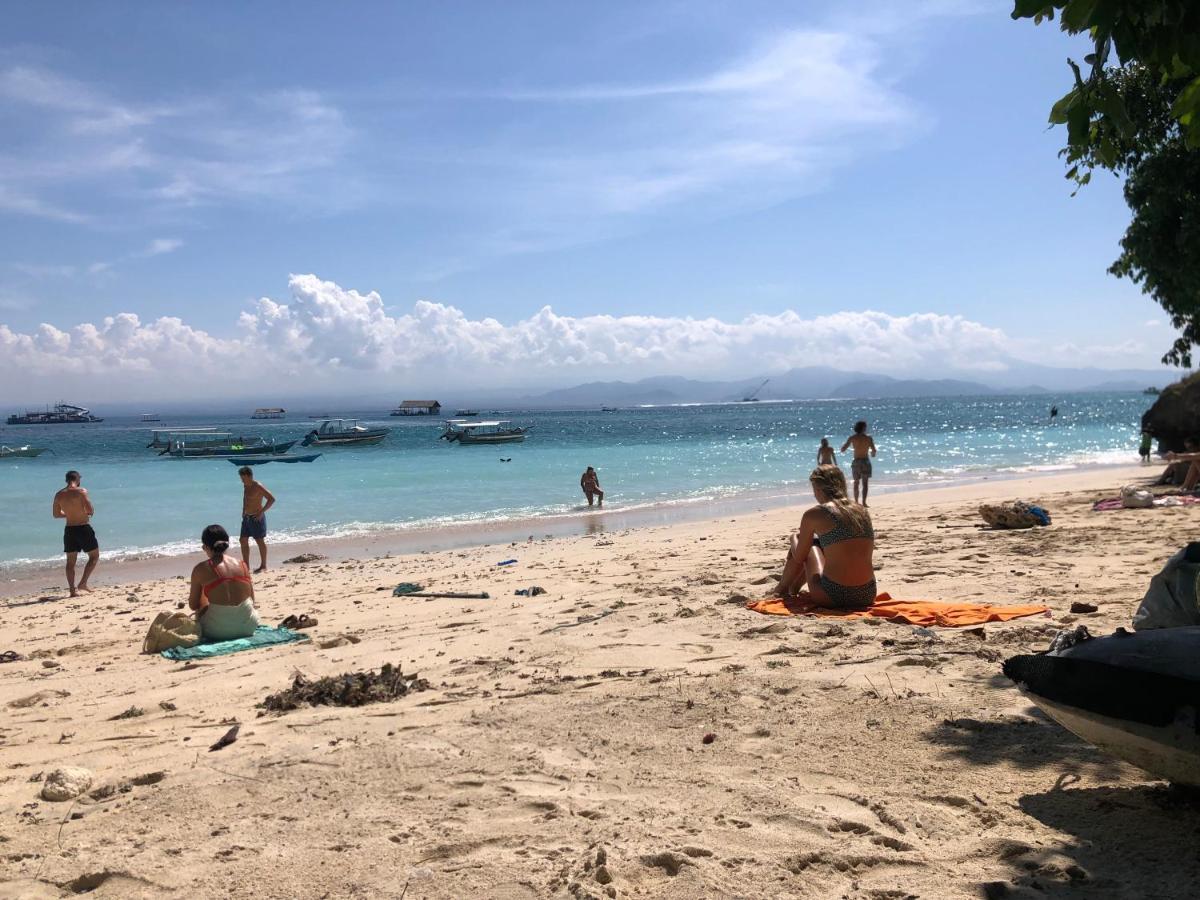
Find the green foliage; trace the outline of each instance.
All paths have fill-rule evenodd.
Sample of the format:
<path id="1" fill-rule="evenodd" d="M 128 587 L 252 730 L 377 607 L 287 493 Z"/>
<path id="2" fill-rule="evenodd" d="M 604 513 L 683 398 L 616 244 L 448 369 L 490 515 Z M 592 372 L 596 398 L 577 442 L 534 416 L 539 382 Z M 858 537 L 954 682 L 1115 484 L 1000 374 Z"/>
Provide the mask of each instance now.
<path id="1" fill-rule="evenodd" d="M 1077 63 L 1068 59 L 1075 86 L 1052 106 L 1049 121 L 1067 128 L 1067 145 L 1061 153 L 1068 166 L 1066 177 L 1082 188 L 1098 167 L 1126 177 L 1124 196 L 1134 216 L 1121 242 L 1122 252 L 1108 272 L 1131 279 L 1163 307 L 1180 334 L 1162 361 L 1190 367 L 1192 346 L 1200 344 L 1200 0 L 1015 0 L 1013 19 L 1029 18 L 1038 23 L 1059 17 L 1061 29 L 1070 34 L 1086 34 L 1094 48 L 1085 58 L 1086 76 Z"/>

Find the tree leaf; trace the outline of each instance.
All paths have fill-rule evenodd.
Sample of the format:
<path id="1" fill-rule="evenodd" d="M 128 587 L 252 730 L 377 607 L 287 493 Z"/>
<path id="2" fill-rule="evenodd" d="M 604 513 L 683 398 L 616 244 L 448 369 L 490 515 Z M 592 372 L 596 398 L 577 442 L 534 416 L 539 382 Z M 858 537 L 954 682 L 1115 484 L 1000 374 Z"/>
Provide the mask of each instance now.
<path id="1" fill-rule="evenodd" d="M 1050 113 L 1049 120 L 1050 124 L 1059 125 L 1067 123 L 1069 110 L 1078 97 L 1077 89 L 1073 89 L 1057 101 L 1052 108 Z"/>
<path id="2" fill-rule="evenodd" d="M 1073 32 L 1081 31 L 1091 26 L 1090 20 L 1099 0 L 1070 0 L 1062 10 L 1061 19 L 1063 27 Z"/>

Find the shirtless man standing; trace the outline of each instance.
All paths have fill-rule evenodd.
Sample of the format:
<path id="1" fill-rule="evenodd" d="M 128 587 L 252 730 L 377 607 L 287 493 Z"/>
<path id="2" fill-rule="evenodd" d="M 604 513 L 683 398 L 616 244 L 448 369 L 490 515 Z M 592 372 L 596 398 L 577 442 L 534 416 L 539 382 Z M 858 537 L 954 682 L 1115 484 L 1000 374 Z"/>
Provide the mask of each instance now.
<path id="1" fill-rule="evenodd" d="M 861 483 L 861 504 L 867 506 L 868 483 L 872 473 L 871 457 L 876 456 L 876 447 L 872 437 L 866 433 L 867 421 L 858 421 L 854 427 L 854 432 L 841 447 L 841 452 L 845 452 L 849 447 L 853 447 L 854 454 L 852 462 L 853 490 L 855 503 L 860 502 L 860 481 Z"/>
<path id="2" fill-rule="evenodd" d="M 588 502 L 589 507 L 593 506 L 594 501 L 598 499 L 598 506 L 603 507 L 604 493 L 599 484 L 598 476 L 593 467 L 588 466 L 580 481 L 581 487 Z"/>
<path id="3" fill-rule="evenodd" d="M 260 483 L 254 480 L 251 467 L 243 466 L 237 471 L 244 486 L 243 511 L 240 535 L 240 547 L 243 560 L 248 567 L 250 554 L 249 539 L 253 537 L 260 551 L 260 566 L 253 571 L 258 574 L 267 570 L 267 547 L 265 542 L 267 530 L 265 514 L 275 503 L 275 497 Z"/>
<path id="4" fill-rule="evenodd" d="M 92 592 L 88 582 L 98 562 L 99 556 L 98 542 L 90 523 L 90 518 L 94 513 L 94 508 L 85 489 L 80 486 L 81 477 L 79 472 L 72 470 L 66 473 L 66 487 L 55 493 L 52 511 L 54 517 L 66 519 L 64 531 L 64 552 L 66 556 L 66 574 L 71 598 L 78 596 L 77 591 Z M 86 552 L 88 559 L 82 577 L 76 587 L 75 578 L 76 559 L 79 552 Z"/>

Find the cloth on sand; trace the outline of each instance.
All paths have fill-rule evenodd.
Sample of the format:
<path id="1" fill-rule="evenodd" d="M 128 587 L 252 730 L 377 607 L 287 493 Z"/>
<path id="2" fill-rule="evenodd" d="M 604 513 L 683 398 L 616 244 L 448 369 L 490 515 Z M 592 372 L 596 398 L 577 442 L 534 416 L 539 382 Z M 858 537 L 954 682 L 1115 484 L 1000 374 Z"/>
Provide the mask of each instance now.
<path id="1" fill-rule="evenodd" d="M 192 647 L 176 647 L 163 650 L 161 655 L 168 659 L 177 660 L 202 659 L 273 645 L 308 640 L 309 636 L 284 628 L 259 625 L 252 636 L 225 641 L 202 643 Z"/>
<path id="2" fill-rule="evenodd" d="M 984 504 L 979 507 L 979 513 L 987 524 L 993 528 L 1002 529 L 1023 529 L 1051 525 L 1051 518 L 1048 512 L 1041 507 L 1020 500 L 996 504 Z"/>
<path id="3" fill-rule="evenodd" d="M 1153 504 L 1154 508 L 1191 505 L 1200 503 L 1200 497 L 1187 494 L 1170 494 L 1154 497 Z M 1111 511 L 1127 507 L 1123 497 L 1114 497 L 1100 500 L 1095 502 L 1092 507 L 1093 511 Z"/>
<path id="4" fill-rule="evenodd" d="M 1049 609 L 1042 605 L 994 606 L 965 602 L 909 601 L 893 600 L 889 594 L 881 593 L 869 608 L 858 610 L 846 610 L 815 606 L 805 600 L 807 595 L 803 593 L 793 600 L 771 598 L 747 602 L 746 607 L 751 610 L 770 615 L 857 618 L 879 617 L 900 624 L 951 627 L 970 626 L 1047 613 Z"/>

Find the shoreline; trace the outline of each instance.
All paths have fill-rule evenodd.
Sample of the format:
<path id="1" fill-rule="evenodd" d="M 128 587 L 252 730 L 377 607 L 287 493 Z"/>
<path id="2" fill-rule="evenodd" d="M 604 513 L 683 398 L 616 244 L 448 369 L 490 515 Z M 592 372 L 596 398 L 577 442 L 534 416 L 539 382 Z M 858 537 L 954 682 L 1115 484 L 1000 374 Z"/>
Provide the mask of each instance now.
<path id="1" fill-rule="evenodd" d="M 666 501 L 627 509 L 579 510 L 567 514 L 412 528 L 398 527 L 361 535 L 306 538 L 269 544 L 269 563 L 277 573 L 286 559 L 305 554 L 317 554 L 329 562 L 407 556 L 501 544 L 513 546 L 523 542 L 622 532 L 630 530 L 691 524 L 750 514 L 766 514 L 808 502 L 808 495 L 798 483 L 795 493 L 787 494 L 784 486 L 713 499 Z M 952 477 L 935 484 L 872 485 L 871 499 L 878 505 L 897 506 L 899 499 L 927 493 L 952 501 L 993 496 L 989 486 L 1015 483 L 1047 486 L 1055 481 L 1072 481 L 1058 490 L 1083 490 L 1074 481 L 1093 483 L 1092 475 L 1109 474 L 1114 494 L 1122 485 L 1146 477 L 1158 467 L 1132 463 L 1091 465 L 1060 469 L 1009 472 L 995 471 L 975 476 Z M 101 562 L 93 582 L 99 588 L 176 577 L 186 568 L 180 561 L 194 557 L 194 553 L 157 554 L 105 560 L 102 547 Z M 61 561 L 28 568 L 0 581 L 0 599 L 64 589 Z"/>

